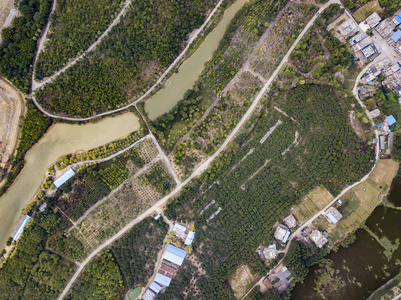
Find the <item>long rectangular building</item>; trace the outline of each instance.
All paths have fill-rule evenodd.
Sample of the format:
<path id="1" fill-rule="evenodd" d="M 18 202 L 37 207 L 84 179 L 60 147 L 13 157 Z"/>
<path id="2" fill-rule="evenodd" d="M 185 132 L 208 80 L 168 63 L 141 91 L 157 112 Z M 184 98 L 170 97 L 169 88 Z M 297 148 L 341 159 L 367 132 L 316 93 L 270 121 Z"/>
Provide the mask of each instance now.
<path id="1" fill-rule="evenodd" d="M 27 215 L 23 215 L 19 221 L 17 225 L 11 235 L 11 239 L 12 237 L 14 241 L 17 241 L 21 235 L 24 230 L 25 227 L 28 223 L 31 218 L 31 217 Z"/>
<path id="2" fill-rule="evenodd" d="M 187 254 L 185 251 L 170 244 L 169 244 L 162 258 L 173 263 L 179 266 L 181 266 Z"/>
<path id="3" fill-rule="evenodd" d="M 72 177 L 76 174 L 75 173 L 73 169 L 71 168 L 61 176 L 56 180 L 55 180 L 53 184 L 58 188 L 60 187 Z"/>

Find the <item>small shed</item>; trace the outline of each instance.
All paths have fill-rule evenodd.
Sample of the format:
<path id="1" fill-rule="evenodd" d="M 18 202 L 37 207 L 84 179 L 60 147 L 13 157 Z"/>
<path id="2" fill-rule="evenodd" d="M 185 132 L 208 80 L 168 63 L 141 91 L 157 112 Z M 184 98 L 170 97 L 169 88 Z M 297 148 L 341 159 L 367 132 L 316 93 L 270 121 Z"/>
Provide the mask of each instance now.
<path id="1" fill-rule="evenodd" d="M 55 181 L 54 180 L 54 185 L 58 188 L 60 187 L 65 183 L 71 178 L 75 175 L 75 173 L 73 169 L 71 168 L 61 176 Z"/>
<path id="2" fill-rule="evenodd" d="M 392 149 L 394 141 L 394 132 L 390 132 L 388 136 L 388 145 L 389 149 Z"/>
<path id="3" fill-rule="evenodd" d="M 195 232 L 191 231 L 190 230 L 184 243 L 186 246 L 187 244 L 187 246 L 192 244 L 195 236 Z"/>
<path id="4" fill-rule="evenodd" d="M 385 137 L 386 136 L 382 135 L 379 137 L 380 149 L 380 150 L 384 150 L 386 149 L 385 142 Z"/>

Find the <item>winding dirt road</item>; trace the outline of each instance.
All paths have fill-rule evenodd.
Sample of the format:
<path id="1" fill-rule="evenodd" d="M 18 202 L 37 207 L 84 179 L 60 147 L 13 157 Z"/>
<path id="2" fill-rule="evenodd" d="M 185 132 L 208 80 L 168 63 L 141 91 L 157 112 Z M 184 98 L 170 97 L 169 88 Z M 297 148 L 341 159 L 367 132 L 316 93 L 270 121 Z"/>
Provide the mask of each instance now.
<path id="1" fill-rule="evenodd" d="M 169 199 L 179 193 L 183 187 L 187 185 L 191 180 L 203 173 L 204 170 L 208 168 L 211 162 L 226 148 L 228 144 L 235 136 L 243 125 L 252 114 L 259 103 L 263 96 L 268 90 L 270 86 L 281 70 L 284 65 L 288 60 L 291 53 L 302 38 L 314 23 L 319 14 L 331 4 L 336 3 L 340 4 L 338 0 L 329 0 L 308 23 L 293 44 L 275 71 L 255 98 L 248 110 L 234 129 L 215 153 L 197 169 L 183 182 L 176 187 L 173 192 L 163 198 L 142 214 L 128 224 L 115 235 L 92 252 L 81 264 L 61 294 L 58 299 L 63 299 L 84 268 L 91 260 L 94 257 L 101 251 L 110 245 L 116 240 L 130 230 L 133 226 L 137 224 L 145 218 L 152 215 L 154 212 L 159 210 L 161 206 L 165 205 Z"/>
<path id="2" fill-rule="evenodd" d="M 85 56 L 86 54 L 94 49 L 108 33 L 120 20 L 121 16 L 125 14 L 132 0 L 127 0 L 127 2 L 117 17 L 104 33 L 99 37 L 97 41 L 93 44 L 80 56 L 76 58 L 59 71 L 40 82 L 36 82 L 34 74 L 32 78 L 32 97 L 33 101 L 40 111 L 49 117 L 53 118 L 57 118 L 70 121 L 85 121 L 123 111 L 148 97 L 162 82 L 171 70 L 177 66 L 188 50 L 200 33 L 202 33 L 206 25 L 208 25 L 213 16 L 222 4 L 223 0 L 220 0 L 199 29 L 197 29 L 196 33 L 191 35 L 184 49 L 174 61 L 163 73 L 152 87 L 145 92 L 141 97 L 131 103 L 120 108 L 85 118 L 76 118 L 60 116 L 51 113 L 45 110 L 38 102 L 34 91 L 42 87 L 46 84 L 51 82 L 61 74 Z M 43 47 L 43 43 L 39 44 L 39 48 L 35 63 L 38 56 Z M 43 36 L 45 37 L 48 31 Z"/>

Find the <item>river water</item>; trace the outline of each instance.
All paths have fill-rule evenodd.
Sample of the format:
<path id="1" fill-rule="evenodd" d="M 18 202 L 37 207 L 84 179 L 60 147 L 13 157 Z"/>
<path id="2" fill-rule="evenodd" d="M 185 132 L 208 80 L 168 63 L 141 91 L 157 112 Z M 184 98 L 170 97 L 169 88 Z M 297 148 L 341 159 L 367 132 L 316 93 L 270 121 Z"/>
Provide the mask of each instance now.
<path id="1" fill-rule="evenodd" d="M 125 136 L 134 131 L 138 130 L 140 126 L 137 117 L 130 113 L 113 118 L 109 118 L 94 124 L 79 125 L 61 124 L 57 124 L 52 127 L 34 148 L 30 150 L 26 157 L 26 165 L 22 172 L 8 192 L 0 198 L 0 245 L 4 245 L 10 235 L 20 216 L 22 210 L 35 195 L 43 180 L 48 167 L 60 157 L 78 150 L 89 150 Z"/>
<path id="2" fill-rule="evenodd" d="M 139 128 L 139 124 L 137 119 L 132 113 L 117 117 L 106 119 L 95 124 L 80 125 L 58 124 L 53 126 L 37 145 L 26 155 L 26 166 L 14 184 L 4 196 L 0 198 L 0 245 L 4 245 L 20 216 L 21 211 L 34 196 L 43 180 L 46 169 L 61 156 L 80 150 L 88 150 L 105 144 L 122 137 Z M 173 75 L 164 88 L 145 103 L 145 109 L 151 120 L 171 110 L 183 96 L 186 91 L 191 88 L 201 72 L 206 62 L 211 58 L 219 43 L 229 23 L 234 16 L 249 0 L 238 0 L 226 10 L 220 22 L 191 57 L 180 66 L 179 72 Z"/>
<path id="3" fill-rule="evenodd" d="M 178 101 L 182 99 L 185 92 L 192 87 L 204 67 L 205 63 L 211 59 L 213 52 L 217 49 L 219 42 L 222 38 L 228 25 L 234 16 L 249 0 L 238 0 L 226 10 L 220 22 L 206 38 L 204 41 L 194 54 L 185 62 L 180 66 L 178 73 L 173 74 L 167 82 L 163 89 L 157 93 L 145 103 L 145 110 L 152 121 L 161 115 L 169 111 L 176 105 Z"/>

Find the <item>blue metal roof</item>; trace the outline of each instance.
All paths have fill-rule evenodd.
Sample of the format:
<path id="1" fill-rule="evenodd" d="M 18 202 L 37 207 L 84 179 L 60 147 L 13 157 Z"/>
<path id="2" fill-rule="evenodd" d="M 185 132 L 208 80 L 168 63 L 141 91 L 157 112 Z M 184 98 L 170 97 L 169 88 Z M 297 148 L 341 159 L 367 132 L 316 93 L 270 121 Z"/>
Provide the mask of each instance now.
<path id="1" fill-rule="evenodd" d="M 333 214 L 329 212 L 327 215 L 327 216 L 332 222 L 332 223 L 336 224 L 338 221 L 333 215 Z"/>
<path id="2" fill-rule="evenodd" d="M 369 85 L 373 85 L 373 81 L 369 81 L 368 83 Z"/>
<path id="3" fill-rule="evenodd" d="M 395 17 L 395 18 L 398 23 L 401 23 L 401 13 Z"/>
<path id="4" fill-rule="evenodd" d="M 401 30 L 399 29 L 391 36 L 393 37 L 391 37 L 394 42 L 398 42 L 398 41 L 401 37 Z"/>
<path id="5" fill-rule="evenodd" d="M 177 256 L 182 257 L 180 258 L 185 258 L 187 253 L 185 251 L 170 244 L 167 247 L 166 252 L 168 252 Z"/>
<path id="6" fill-rule="evenodd" d="M 282 243 L 286 243 L 291 233 L 289 232 L 291 231 L 287 231 L 285 236 L 282 241 Z"/>
<path id="7" fill-rule="evenodd" d="M 390 126 L 394 124 L 395 122 L 396 124 L 396 119 L 392 116 L 394 115 L 390 115 L 390 116 L 386 118 L 386 120 L 389 125 Z"/>
<path id="8" fill-rule="evenodd" d="M 158 284 L 155 282 L 154 282 L 150 285 L 150 289 L 156 293 L 157 294 L 161 291 L 162 287 Z"/>
<path id="9" fill-rule="evenodd" d="M 171 282 L 172 279 L 166 276 L 159 273 L 157 273 L 155 278 L 155 282 L 159 283 L 161 285 L 165 286 L 169 286 Z"/>
<path id="10" fill-rule="evenodd" d="M 378 129 L 379 128 L 382 127 L 382 126 L 381 122 L 380 124 L 377 124 Z"/>
<path id="11" fill-rule="evenodd" d="M 54 185 L 58 188 L 60 187 L 72 177 L 76 174 L 75 173 L 71 167 L 68 171 L 61 176 L 55 181 L 54 180 Z"/>
<path id="12" fill-rule="evenodd" d="M 19 221 L 17 225 L 11 235 L 14 241 L 17 241 L 20 237 L 26 226 L 31 218 L 29 215 L 23 215 Z"/>

